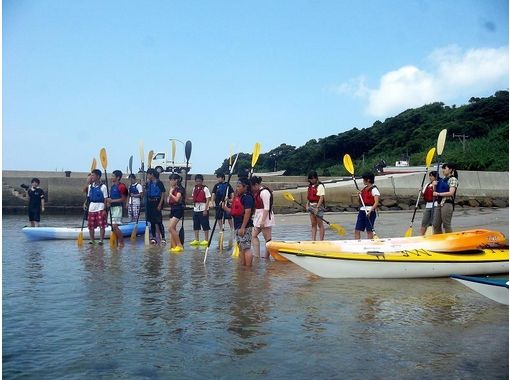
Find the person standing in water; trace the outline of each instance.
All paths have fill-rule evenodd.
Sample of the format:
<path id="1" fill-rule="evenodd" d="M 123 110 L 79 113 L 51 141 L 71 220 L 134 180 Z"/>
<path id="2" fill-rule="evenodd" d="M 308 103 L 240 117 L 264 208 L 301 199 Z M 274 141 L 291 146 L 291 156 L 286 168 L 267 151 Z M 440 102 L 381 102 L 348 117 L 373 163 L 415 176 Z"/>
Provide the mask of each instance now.
<path id="1" fill-rule="evenodd" d="M 319 181 L 317 171 L 311 171 L 308 176 L 309 186 L 308 185 L 306 210 L 310 212 L 311 230 L 311 239 L 315 242 L 317 235 L 317 227 L 319 230 L 319 240 L 324 240 L 325 232 L 324 224 L 322 218 L 325 210 L 324 206 L 325 198 L 325 187 L 323 183 Z"/>

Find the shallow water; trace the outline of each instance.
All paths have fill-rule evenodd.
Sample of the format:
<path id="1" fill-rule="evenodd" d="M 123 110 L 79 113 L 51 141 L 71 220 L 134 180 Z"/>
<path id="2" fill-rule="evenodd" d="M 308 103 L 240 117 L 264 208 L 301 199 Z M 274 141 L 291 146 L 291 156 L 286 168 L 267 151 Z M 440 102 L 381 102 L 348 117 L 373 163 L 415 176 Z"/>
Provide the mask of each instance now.
<path id="1" fill-rule="evenodd" d="M 211 247 L 206 266 L 202 264 L 204 250 L 187 248 L 182 254 L 169 254 L 166 248 L 145 248 L 142 239 L 119 250 L 87 245 L 79 249 L 74 241 L 27 242 L 20 231 L 26 222 L 24 216 L 3 216 L 3 378 L 225 378 L 360 378 L 460 378 L 465 379 L 508 378 L 508 308 L 483 297 L 450 279 L 375 280 L 341 280 L 321 279 L 290 263 L 256 260 L 253 269 L 240 268 L 237 260 Z M 300 240 L 308 237 L 308 225 L 282 225 L 275 227 L 274 239 Z M 77 218 L 51 216 L 45 220 L 47 225 L 75 225 Z M 187 241 L 193 232 L 186 230 Z"/>

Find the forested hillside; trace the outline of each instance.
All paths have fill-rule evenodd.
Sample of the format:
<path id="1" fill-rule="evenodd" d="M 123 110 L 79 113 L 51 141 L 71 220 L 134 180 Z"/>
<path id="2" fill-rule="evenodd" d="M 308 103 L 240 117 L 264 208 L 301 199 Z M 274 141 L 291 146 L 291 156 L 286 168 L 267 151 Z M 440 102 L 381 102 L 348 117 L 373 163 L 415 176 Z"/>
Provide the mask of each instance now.
<path id="1" fill-rule="evenodd" d="M 311 140 L 301 147 L 295 147 L 284 143 L 260 156 L 255 170 L 260 172 L 286 169 L 286 175 L 305 175 L 314 168 L 321 175 L 347 175 L 342 165 L 342 158 L 345 153 L 349 153 L 355 162 L 357 171 L 373 170 L 374 166 L 382 160 L 390 165 L 406 156 L 410 157 L 410 165 L 423 165 L 427 151 L 436 145 L 438 133 L 445 128 L 449 129 L 442 161 L 455 162 L 461 170 L 509 171 L 509 147 L 508 139 L 509 95 L 508 91 L 498 91 L 493 96 L 485 98 L 471 98 L 466 106 L 448 106 L 439 102 L 408 110 L 383 122 L 377 121 L 369 128 L 351 130 L 317 140 Z M 251 167 L 251 153 L 240 153 L 236 172 Z M 228 158 L 217 171 L 228 171 Z M 463 144 L 462 135 L 467 136 Z"/>

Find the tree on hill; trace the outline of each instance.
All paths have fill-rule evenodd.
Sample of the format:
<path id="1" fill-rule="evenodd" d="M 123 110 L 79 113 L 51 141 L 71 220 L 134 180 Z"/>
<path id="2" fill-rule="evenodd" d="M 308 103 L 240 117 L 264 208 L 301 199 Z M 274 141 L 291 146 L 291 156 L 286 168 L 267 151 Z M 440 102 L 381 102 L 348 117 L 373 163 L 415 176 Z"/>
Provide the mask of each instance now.
<path id="1" fill-rule="evenodd" d="M 508 133 L 509 91 L 498 91 L 492 96 L 485 98 L 471 98 L 467 104 L 462 106 L 447 106 L 443 103 L 437 102 L 413 109 L 409 109 L 382 122 L 377 120 L 370 128 L 354 129 L 317 140 L 311 140 L 299 147 L 283 144 L 260 156 L 257 165 L 257 171 L 272 171 L 276 169 L 286 169 L 286 175 L 305 175 L 314 168 L 321 175 L 348 175 L 341 164 L 341 157 L 346 153 L 350 154 L 359 170 L 370 170 L 381 160 L 391 163 L 406 155 L 410 155 L 411 165 L 423 165 L 427 151 L 436 145 L 438 133 L 445 127 L 448 131 L 447 142 L 443 156 L 443 160 L 457 163 L 460 169 L 475 170 L 508 171 Z M 238 169 L 249 169 L 251 164 L 251 154 L 242 153 L 239 157 Z M 453 134 L 469 136 L 464 147 L 459 140 L 453 138 Z M 228 158 L 217 171 L 228 171 Z"/>

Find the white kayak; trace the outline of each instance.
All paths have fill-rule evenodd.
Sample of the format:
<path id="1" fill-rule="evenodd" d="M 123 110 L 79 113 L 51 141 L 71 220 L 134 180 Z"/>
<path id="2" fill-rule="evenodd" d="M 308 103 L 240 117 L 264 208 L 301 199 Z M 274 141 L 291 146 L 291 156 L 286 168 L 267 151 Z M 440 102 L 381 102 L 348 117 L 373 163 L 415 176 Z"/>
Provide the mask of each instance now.
<path id="1" fill-rule="evenodd" d="M 81 227 L 24 227 L 22 230 L 26 237 L 30 240 L 72 240 L 77 239 L 79 234 L 82 230 Z M 119 226 L 120 229 L 125 237 L 130 236 L 137 223 L 127 223 Z M 138 221 L 137 235 L 143 234 L 145 230 L 145 221 Z M 85 240 L 89 239 L 89 234 L 86 225 L 83 229 L 83 237 Z M 105 230 L 105 238 L 109 237 L 111 233 L 111 227 L 107 226 Z M 94 236 L 99 237 L 99 228 L 96 228 Z"/>
<path id="2" fill-rule="evenodd" d="M 505 305 L 509 305 L 509 284 L 508 280 L 500 279 L 491 279 L 484 277 L 479 277 L 456 275 L 452 275 L 451 277 L 469 288 L 492 300 Z"/>

